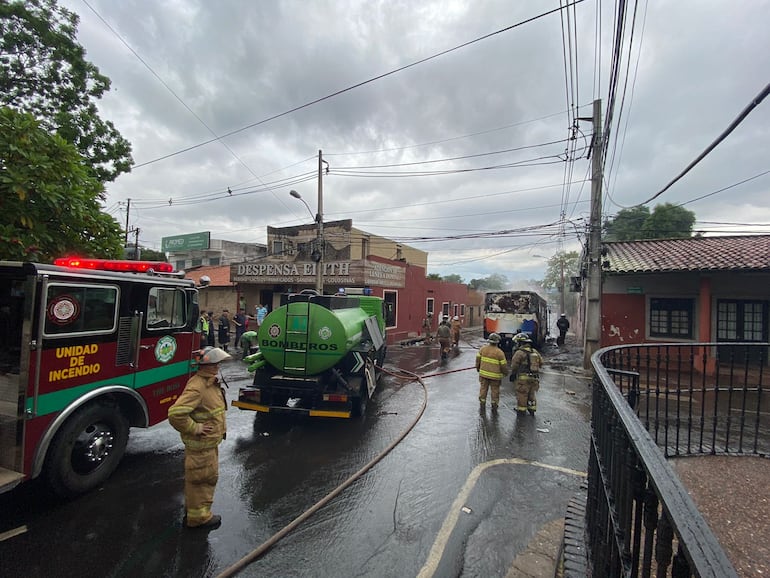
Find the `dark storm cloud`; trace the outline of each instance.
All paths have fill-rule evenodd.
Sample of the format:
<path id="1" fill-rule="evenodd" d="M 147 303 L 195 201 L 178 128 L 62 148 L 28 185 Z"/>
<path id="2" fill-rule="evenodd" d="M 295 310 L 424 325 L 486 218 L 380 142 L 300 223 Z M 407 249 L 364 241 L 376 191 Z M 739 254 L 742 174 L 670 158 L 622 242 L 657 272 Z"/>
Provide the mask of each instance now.
<path id="1" fill-rule="evenodd" d="M 91 1 L 91 5 L 198 117 L 193 116 L 85 5 L 73 0 L 63 3 L 81 15 L 80 38 L 90 57 L 113 82 L 113 89 L 99 106 L 132 143 L 139 164 L 194 146 L 191 150 L 138 168 L 109 186 L 109 204 L 132 198 L 132 225 L 142 228 L 142 241 L 158 247 L 162 236 L 209 229 L 214 238 L 265 242 L 265 227 L 309 222 L 308 210 L 287 192 L 296 188 L 315 211 L 317 181 L 263 186 L 281 179 L 316 171 L 318 149 L 333 168 L 395 164 L 486 153 L 568 138 L 568 104 L 580 105 L 579 116 L 591 116 L 591 100 L 602 97 L 605 112 L 612 43 L 612 3 L 603 2 L 601 72 L 594 71 L 596 1 L 578 4 L 577 103 L 567 103 L 561 19 L 556 13 L 302 109 L 197 148 L 206 140 L 231 132 L 558 7 L 558 2 L 463 1 L 447 2 L 319 2 Z M 611 215 L 656 193 L 716 138 L 765 83 L 770 64 L 770 44 L 763 24 L 770 14 L 770 2 L 656 2 L 638 6 L 630 68 L 622 110 L 619 93 L 605 174 L 605 213 Z M 448 237 L 456 234 L 492 232 L 557 222 L 564 211 L 564 249 L 578 251 L 588 212 L 590 162 L 582 158 L 567 173 L 563 163 L 411 178 L 363 178 L 330 174 L 324 185 L 324 212 L 329 219 L 352 218 L 356 227 L 393 238 Z M 541 276 L 545 258 L 560 247 L 552 229 L 541 235 L 412 243 L 430 252 L 431 272 L 460 274 L 468 280 L 498 272 L 529 278 Z M 770 107 L 766 102 L 700 165 L 657 201 L 686 202 L 766 170 Z M 701 221 L 770 222 L 770 211 L 763 201 L 770 179 L 766 177 L 688 205 Z M 397 170 L 465 169 L 563 155 L 569 143 L 556 145 Z M 581 121 L 575 147 L 580 154 L 590 142 L 591 125 Z M 198 195 L 215 191 L 222 196 L 203 203 Z M 122 223 L 126 212 L 113 212 Z"/>

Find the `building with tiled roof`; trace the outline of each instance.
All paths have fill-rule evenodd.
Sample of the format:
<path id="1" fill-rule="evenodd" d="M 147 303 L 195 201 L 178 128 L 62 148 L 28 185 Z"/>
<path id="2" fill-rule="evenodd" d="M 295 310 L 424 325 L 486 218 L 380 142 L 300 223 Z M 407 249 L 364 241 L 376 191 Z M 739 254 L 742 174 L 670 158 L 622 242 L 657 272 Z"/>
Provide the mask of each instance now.
<path id="1" fill-rule="evenodd" d="M 633 343 L 702 342 L 717 342 L 724 345 L 702 349 L 712 368 L 714 355 L 741 350 L 736 344 L 746 342 L 768 342 L 770 322 L 770 235 L 725 236 L 610 242 L 602 244 L 602 265 L 601 346 Z"/>

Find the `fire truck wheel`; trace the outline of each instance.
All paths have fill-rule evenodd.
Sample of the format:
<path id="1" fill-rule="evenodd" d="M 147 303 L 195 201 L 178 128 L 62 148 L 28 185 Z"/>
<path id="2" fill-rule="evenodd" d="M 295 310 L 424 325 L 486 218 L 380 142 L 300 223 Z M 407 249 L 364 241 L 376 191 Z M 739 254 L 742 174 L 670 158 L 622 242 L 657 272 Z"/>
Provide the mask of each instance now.
<path id="1" fill-rule="evenodd" d="M 102 484 L 115 470 L 123 455 L 127 444 L 129 428 L 128 422 L 117 406 L 98 402 L 92 402 L 75 412 L 64 424 L 54 438 L 46 460 L 46 477 L 51 487 L 58 495 L 69 497 L 86 492 Z"/>

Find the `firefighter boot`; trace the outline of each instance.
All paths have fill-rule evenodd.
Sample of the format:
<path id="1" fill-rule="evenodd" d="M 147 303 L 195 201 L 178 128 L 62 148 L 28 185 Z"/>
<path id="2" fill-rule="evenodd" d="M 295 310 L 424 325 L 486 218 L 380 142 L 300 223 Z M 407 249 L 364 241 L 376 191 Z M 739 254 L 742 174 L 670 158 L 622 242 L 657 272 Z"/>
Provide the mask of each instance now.
<path id="1" fill-rule="evenodd" d="M 491 407 L 492 413 L 495 414 L 497 413 L 499 404 L 495 402 L 492 402 Z"/>
<path id="2" fill-rule="evenodd" d="M 531 416 L 534 416 L 536 411 L 536 406 L 535 402 L 529 401 L 528 404 L 528 411 Z"/>

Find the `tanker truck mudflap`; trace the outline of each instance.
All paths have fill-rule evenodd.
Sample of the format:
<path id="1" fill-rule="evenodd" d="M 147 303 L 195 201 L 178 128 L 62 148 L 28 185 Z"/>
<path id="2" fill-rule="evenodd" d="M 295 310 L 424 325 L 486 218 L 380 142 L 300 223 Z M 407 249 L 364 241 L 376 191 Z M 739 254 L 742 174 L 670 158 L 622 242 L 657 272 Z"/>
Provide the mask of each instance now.
<path id="1" fill-rule="evenodd" d="M 249 357 L 249 370 L 254 372 L 253 386 L 239 389 L 238 399 L 231 403 L 241 409 L 265 413 L 347 418 L 363 414 L 368 401 L 374 393 L 386 353 L 383 299 L 371 296 L 349 297 L 297 295 L 288 297 L 282 306 L 267 315 L 259 332 L 260 355 Z"/>

